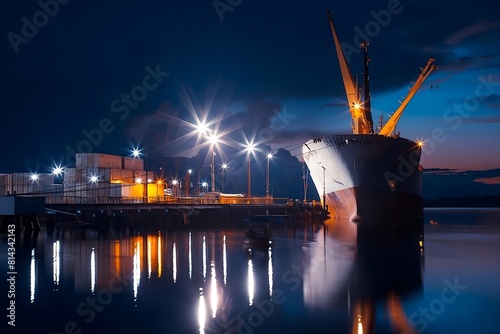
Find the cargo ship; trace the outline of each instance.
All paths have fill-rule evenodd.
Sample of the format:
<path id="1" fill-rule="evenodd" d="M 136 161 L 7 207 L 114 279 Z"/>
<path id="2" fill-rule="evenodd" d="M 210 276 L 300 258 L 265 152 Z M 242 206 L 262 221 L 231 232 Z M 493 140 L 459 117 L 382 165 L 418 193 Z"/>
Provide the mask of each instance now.
<path id="1" fill-rule="evenodd" d="M 423 143 L 403 138 L 396 131 L 396 126 L 406 106 L 433 70 L 437 69 L 433 58 L 429 59 L 406 96 L 387 122 L 379 126 L 378 133 L 374 132 L 371 108 L 368 65 L 368 42 L 360 43 L 364 56 L 364 81 L 362 89 L 352 75 L 335 29 L 331 14 L 327 11 L 327 15 L 331 30 L 352 120 L 352 134 L 334 134 L 312 139 L 303 144 L 302 155 L 321 198 L 323 206 L 337 217 L 346 218 L 354 222 L 360 222 L 366 219 L 372 220 L 382 219 L 388 215 L 420 215 L 423 209 L 422 184 L 423 171 L 420 162 L 421 152 Z"/>

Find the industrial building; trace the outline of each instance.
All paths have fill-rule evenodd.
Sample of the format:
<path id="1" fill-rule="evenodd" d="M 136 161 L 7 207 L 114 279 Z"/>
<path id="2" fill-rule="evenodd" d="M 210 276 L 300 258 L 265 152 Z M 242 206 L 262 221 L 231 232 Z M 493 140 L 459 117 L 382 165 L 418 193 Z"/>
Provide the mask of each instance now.
<path id="1" fill-rule="evenodd" d="M 126 157 L 97 153 L 76 153 L 76 166 L 63 168 L 62 175 L 56 175 L 52 173 L 22 173 L 0 174 L 0 196 L 16 195 L 21 196 L 45 196 L 47 203 L 69 203 L 79 204 L 102 203 L 121 203 L 125 202 L 134 203 L 153 202 L 164 198 L 164 183 L 156 178 L 153 171 L 145 171 L 143 159 L 136 157 Z"/>

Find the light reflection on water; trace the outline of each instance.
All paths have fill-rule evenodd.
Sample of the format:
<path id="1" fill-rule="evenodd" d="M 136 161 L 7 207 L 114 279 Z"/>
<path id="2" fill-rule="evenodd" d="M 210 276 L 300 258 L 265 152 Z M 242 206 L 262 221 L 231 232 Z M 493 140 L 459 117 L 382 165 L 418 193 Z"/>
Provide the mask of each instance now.
<path id="1" fill-rule="evenodd" d="M 223 274 L 224 286 L 228 285 L 227 284 L 227 250 L 226 235 L 224 235 L 223 238 Z"/>
<path id="2" fill-rule="evenodd" d="M 269 246 L 268 251 L 268 275 L 269 293 L 269 297 L 272 297 L 273 293 L 273 272 L 272 253 L 272 248 L 273 247 Z"/>
<path id="3" fill-rule="evenodd" d="M 30 271 L 30 302 L 34 304 L 35 299 L 36 279 L 37 279 L 36 274 L 36 264 L 35 255 L 35 251 L 34 247 L 31 251 Z"/>
<path id="4" fill-rule="evenodd" d="M 203 261 L 202 259 L 203 267 L 203 274 L 204 282 L 206 278 L 207 264 L 207 253 L 206 242 L 206 238 L 204 234 L 203 236 L 203 246 L 202 244 L 203 250 Z"/>
<path id="5" fill-rule="evenodd" d="M 248 275 L 247 282 L 249 306 L 253 306 L 254 292 L 255 286 L 253 268 L 253 264 L 252 259 L 248 259 Z"/>
<path id="6" fill-rule="evenodd" d="M 53 244 L 53 281 L 55 286 L 54 289 L 56 289 L 59 284 L 60 276 L 60 242 L 56 240 Z"/>
<path id="7" fill-rule="evenodd" d="M 198 318 L 199 330 L 200 334 L 204 334 L 205 332 L 205 324 L 207 315 L 206 308 L 205 300 L 202 289 L 200 289 L 200 293 L 198 305 Z"/>
<path id="8" fill-rule="evenodd" d="M 213 261 L 211 264 L 211 286 L 210 297 L 212 313 L 212 318 L 215 318 L 217 313 L 218 300 L 217 283 L 215 265 Z"/>
<path id="9" fill-rule="evenodd" d="M 93 247 L 91 250 L 90 262 L 91 278 L 91 291 L 92 295 L 95 291 L 96 279 L 96 265 L 95 250 Z"/>
<path id="10" fill-rule="evenodd" d="M 111 231 L 105 234 L 90 230 L 52 232 L 42 231 L 36 236 L 20 234 L 17 263 L 19 270 L 16 299 L 18 316 L 30 314 L 32 322 L 19 323 L 20 332 L 36 323 L 39 332 L 61 332 L 69 321 L 74 321 L 84 333 L 108 332 L 125 333 L 176 333 L 197 331 L 201 333 L 246 332 L 261 333 L 340 332 L 421 332 L 423 318 L 418 313 L 420 307 L 428 307 L 440 295 L 445 278 L 451 281 L 458 275 L 458 282 L 469 287 L 453 304 L 446 304 L 446 310 L 432 321 L 426 321 L 425 333 L 434 333 L 449 329 L 456 333 L 466 333 L 471 327 L 453 325 L 454 315 L 474 305 L 472 312 L 482 305 L 483 313 L 493 314 L 492 309 L 500 304 L 487 298 L 484 286 L 488 287 L 490 293 L 500 295 L 500 290 L 490 282 L 500 279 L 500 269 L 492 265 L 491 253 L 499 249 L 500 233 L 498 225 L 490 224 L 482 229 L 473 224 L 474 233 L 470 234 L 453 214 L 453 227 L 446 228 L 446 212 L 427 212 L 426 221 L 431 216 L 439 225 L 426 224 L 425 241 L 399 239 L 392 245 L 389 238 L 364 249 L 355 247 L 346 236 L 352 233 L 352 226 L 343 227 L 334 222 L 323 224 L 291 224 L 272 227 L 272 243 L 245 244 L 244 228 L 240 223 L 221 229 L 180 229 L 141 231 Z M 92 296 L 102 301 L 108 294 L 112 296 L 109 302 L 96 305 L 102 308 L 91 321 L 76 312 L 78 306 Z M 468 251 L 468 256 L 481 260 L 463 265 L 457 255 Z M 468 267 L 482 273 L 480 277 L 465 274 Z M 499 329 L 499 322 L 490 319 L 488 328 Z M 173 275 L 162 275 L 163 270 Z"/>
<path id="11" fill-rule="evenodd" d="M 137 301 L 140 281 L 141 275 L 141 245 L 140 241 L 136 241 L 135 244 L 133 258 L 133 292 L 134 302 L 136 302 Z"/>

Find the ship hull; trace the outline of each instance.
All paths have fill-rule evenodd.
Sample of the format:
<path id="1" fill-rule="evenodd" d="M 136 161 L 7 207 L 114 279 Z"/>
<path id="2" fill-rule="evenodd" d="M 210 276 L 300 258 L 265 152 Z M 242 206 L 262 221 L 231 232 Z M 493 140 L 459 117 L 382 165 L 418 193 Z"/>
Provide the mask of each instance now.
<path id="1" fill-rule="evenodd" d="M 322 199 L 334 215 L 339 218 L 347 218 L 354 222 L 381 220 L 387 217 L 401 216 L 402 217 L 422 215 L 423 210 L 422 187 L 422 169 L 419 164 L 420 160 L 421 150 L 417 143 L 403 138 L 394 138 L 377 135 L 333 135 L 307 141 L 303 146 L 303 157 L 309 169 L 311 177 Z"/>

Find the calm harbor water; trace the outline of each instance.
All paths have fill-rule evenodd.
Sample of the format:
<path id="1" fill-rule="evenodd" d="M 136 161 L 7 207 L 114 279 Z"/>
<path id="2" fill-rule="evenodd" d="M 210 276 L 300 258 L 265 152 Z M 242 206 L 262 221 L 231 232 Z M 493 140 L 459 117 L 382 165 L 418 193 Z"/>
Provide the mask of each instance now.
<path id="1" fill-rule="evenodd" d="M 60 231 L 41 231 L 37 234 L 22 232 L 16 236 L 16 254 L 15 297 L 9 299 L 7 236 L 0 237 L 0 261 L 3 272 L 1 287 L 3 317 L 0 333 L 307 333 L 369 333 L 372 328 L 377 333 L 500 333 L 500 209 L 425 209 L 423 238 L 411 236 L 399 237 L 395 240 L 384 239 L 374 243 L 362 251 L 353 244 L 353 229 L 338 222 L 273 224 L 268 230 L 270 243 L 257 232 L 249 243 L 245 231 L 249 226 L 239 221 L 205 228 L 113 229 L 105 232 L 91 229 L 75 229 Z M 9 300 L 15 300 L 15 327 L 8 325 Z"/>

